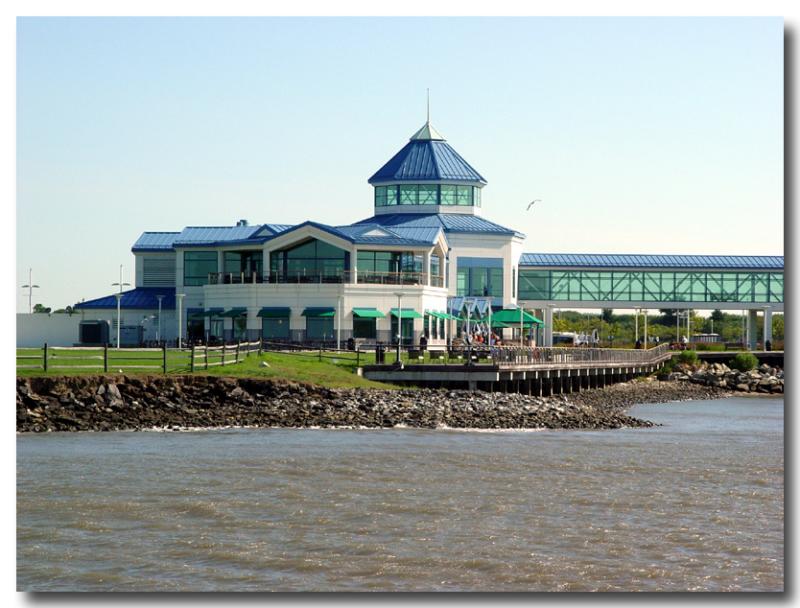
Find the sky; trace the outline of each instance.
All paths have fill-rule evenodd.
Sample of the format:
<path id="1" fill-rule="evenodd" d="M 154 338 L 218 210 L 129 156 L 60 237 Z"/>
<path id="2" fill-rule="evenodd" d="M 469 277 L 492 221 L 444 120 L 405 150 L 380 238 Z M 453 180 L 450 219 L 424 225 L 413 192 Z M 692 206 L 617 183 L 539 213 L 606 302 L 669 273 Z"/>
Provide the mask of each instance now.
<path id="1" fill-rule="evenodd" d="M 38 286 L 33 299 L 55 309 L 112 293 L 122 263 L 126 282 L 134 283 L 132 245 L 143 231 L 178 231 L 188 225 L 232 225 L 241 218 L 254 223 L 350 223 L 372 215 L 372 189 L 366 182 L 425 121 L 426 89 L 430 89 L 432 123 L 456 150 L 488 180 L 482 199 L 484 217 L 527 234 L 525 252 L 783 255 L 783 20 L 779 18 L 92 18 L 18 18 L 17 23 L 17 285 L 27 284 L 29 267 Z M 28 311 L 28 292 L 18 288 L 17 311 Z"/>

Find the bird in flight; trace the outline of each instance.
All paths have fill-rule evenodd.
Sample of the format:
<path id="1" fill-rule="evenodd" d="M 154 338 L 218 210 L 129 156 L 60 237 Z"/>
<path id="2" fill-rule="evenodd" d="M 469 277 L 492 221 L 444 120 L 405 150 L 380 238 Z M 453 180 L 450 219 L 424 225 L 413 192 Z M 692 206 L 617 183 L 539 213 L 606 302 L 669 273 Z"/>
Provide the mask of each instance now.
<path id="1" fill-rule="evenodd" d="M 530 208 L 537 202 L 542 200 L 540 199 L 536 199 L 530 203 L 526 209 L 526 211 L 531 209 Z"/>

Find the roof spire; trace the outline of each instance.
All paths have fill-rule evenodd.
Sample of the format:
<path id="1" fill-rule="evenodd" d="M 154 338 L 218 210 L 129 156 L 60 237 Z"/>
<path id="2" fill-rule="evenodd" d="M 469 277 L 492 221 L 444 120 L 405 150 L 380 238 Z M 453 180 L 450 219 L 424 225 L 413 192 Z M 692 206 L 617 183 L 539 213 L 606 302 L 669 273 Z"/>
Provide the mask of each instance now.
<path id="1" fill-rule="evenodd" d="M 430 124 L 430 92 L 429 88 L 426 89 L 427 95 L 427 115 L 426 124 Z"/>
<path id="2" fill-rule="evenodd" d="M 430 123 L 430 91 L 428 87 L 426 90 L 426 122 L 410 139 L 411 141 L 418 140 L 431 140 L 444 141 L 445 139 Z"/>

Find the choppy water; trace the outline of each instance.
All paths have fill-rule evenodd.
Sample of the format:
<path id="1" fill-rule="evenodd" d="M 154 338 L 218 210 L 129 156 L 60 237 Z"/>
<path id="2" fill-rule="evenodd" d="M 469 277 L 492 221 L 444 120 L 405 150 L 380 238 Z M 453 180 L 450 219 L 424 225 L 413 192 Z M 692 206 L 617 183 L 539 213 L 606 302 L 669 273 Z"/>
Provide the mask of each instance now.
<path id="1" fill-rule="evenodd" d="M 481 432 L 413 430 L 227 430 L 180 433 L 137 433 L 20 435 L 17 439 L 18 589 L 28 590 L 781 590 L 783 586 L 783 399 L 736 399 L 636 407 L 633 414 L 666 424 L 662 428 L 609 431 Z"/>

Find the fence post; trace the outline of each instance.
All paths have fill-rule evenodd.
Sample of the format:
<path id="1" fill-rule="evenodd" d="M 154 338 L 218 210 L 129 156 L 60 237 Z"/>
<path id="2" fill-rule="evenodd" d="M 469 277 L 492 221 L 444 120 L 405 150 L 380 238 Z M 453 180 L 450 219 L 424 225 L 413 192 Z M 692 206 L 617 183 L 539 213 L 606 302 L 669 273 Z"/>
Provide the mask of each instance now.
<path id="1" fill-rule="evenodd" d="M 207 343 L 204 348 L 205 350 L 204 354 L 205 366 L 205 370 L 208 370 L 208 348 Z"/>
<path id="2" fill-rule="evenodd" d="M 107 342 L 104 346 L 103 359 L 104 373 L 108 373 L 108 346 Z"/>
<path id="3" fill-rule="evenodd" d="M 190 372 L 194 373 L 195 361 L 195 346 L 193 343 L 191 347 L 190 360 Z"/>
<path id="4" fill-rule="evenodd" d="M 261 337 L 259 338 L 258 349 L 258 354 L 259 358 L 262 354 L 263 348 L 263 337 Z"/>
<path id="5" fill-rule="evenodd" d="M 319 346 L 319 350 L 318 359 L 320 363 L 322 359 L 322 343 L 321 341 Z"/>
<path id="6" fill-rule="evenodd" d="M 225 365 L 225 357 L 226 345 L 224 341 L 223 341 L 221 353 L 222 353 L 221 363 L 224 368 Z"/>
<path id="7" fill-rule="evenodd" d="M 166 374 L 167 372 L 167 353 L 166 344 L 162 344 L 162 359 L 163 373 Z"/>
<path id="8" fill-rule="evenodd" d="M 239 364 L 239 359 L 241 343 L 240 341 L 237 341 L 235 353 L 235 363 Z"/>
<path id="9" fill-rule="evenodd" d="M 357 367 L 361 366 L 360 365 L 360 350 L 359 346 L 356 346 L 357 363 Z"/>
<path id="10" fill-rule="evenodd" d="M 43 348 L 43 370 L 46 372 L 48 368 L 47 360 L 48 352 L 48 346 L 46 342 L 45 341 Z"/>

